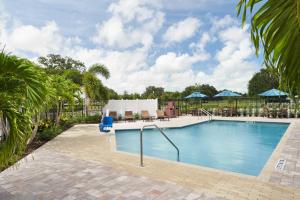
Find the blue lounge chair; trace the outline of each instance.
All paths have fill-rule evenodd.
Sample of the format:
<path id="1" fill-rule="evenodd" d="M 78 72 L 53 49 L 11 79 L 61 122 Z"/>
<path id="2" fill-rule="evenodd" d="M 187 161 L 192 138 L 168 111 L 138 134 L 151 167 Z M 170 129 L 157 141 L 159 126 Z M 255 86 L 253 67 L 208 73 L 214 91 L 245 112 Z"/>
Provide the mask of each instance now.
<path id="1" fill-rule="evenodd" d="M 108 130 L 109 127 L 113 127 L 113 118 L 111 117 L 104 117 L 101 123 L 99 123 L 99 130 L 102 132 L 109 132 L 109 128 Z"/>

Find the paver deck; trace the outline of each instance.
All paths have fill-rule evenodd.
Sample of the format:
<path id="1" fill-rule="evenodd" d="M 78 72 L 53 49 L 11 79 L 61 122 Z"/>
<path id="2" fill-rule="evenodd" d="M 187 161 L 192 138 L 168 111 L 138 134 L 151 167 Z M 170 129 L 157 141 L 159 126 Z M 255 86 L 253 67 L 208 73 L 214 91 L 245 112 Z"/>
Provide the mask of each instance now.
<path id="1" fill-rule="evenodd" d="M 256 177 L 234 173 L 186 164 L 146 157 L 144 168 L 139 167 L 139 157 L 131 154 L 114 151 L 114 135 L 99 135 L 98 125 L 78 125 L 71 128 L 33 153 L 34 160 L 29 156 L 26 161 L 22 161 L 19 167 L 6 170 L 0 174 L 0 199 L 94 199 L 217 199 L 300 199 L 300 188 L 298 184 L 299 156 L 299 134 L 300 120 L 292 120 L 292 125 L 279 144 L 265 168 L 262 176 Z M 169 122 L 155 122 L 162 126 L 184 125 L 205 120 L 205 118 L 186 117 L 173 120 Z M 286 168 L 280 172 L 274 170 L 274 163 L 278 157 L 287 159 Z M 135 123 L 115 123 L 116 128 L 128 127 L 137 128 L 150 122 L 139 122 Z M 238 118 L 242 120 L 267 120 L 260 118 Z"/>
<path id="2" fill-rule="evenodd" d="M 118 199 L 122 200 L 143 199 L 224 199 L 226 198 L 209 196 L 208 194 L 202 191 L 183 187 L 177 184 L 160 181 L 156 181 L 146 177 L 137 175 L 105 166 L 100 163 L 77 159 L 60 153 L 55 153 L 45 149 L 37 151 L 34 156 L 34 160 L 30 157 L 20 163 L 20 167 L 7 170 L 0 175 L 0 200 L 12 200 L 16 199 L 20 200 L 33 199 L 62 199 L 66 200 L 79 199 Z"/>

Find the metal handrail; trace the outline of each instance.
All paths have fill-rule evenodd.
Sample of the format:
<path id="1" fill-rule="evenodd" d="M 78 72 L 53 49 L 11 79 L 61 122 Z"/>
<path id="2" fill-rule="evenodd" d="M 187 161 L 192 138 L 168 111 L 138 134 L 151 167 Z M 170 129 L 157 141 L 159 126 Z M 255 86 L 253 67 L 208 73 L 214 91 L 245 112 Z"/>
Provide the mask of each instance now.
<path id="1" fill-rule="evenodd" d="M 167 139 L 176 150 L 177 152 L 177 161 L 180 162 L 180 152 L 178 148 L 171 140 L 162 130 L 162 129 L 157 126 L 156 124 L 151 124 L 153 125 L 146 125 L 141 128 L 140 133 L 140 165 L 141 167 L 145 166 L 143 164 L 143 134 L 144 128 L 149 127 L 154 127 L 159 130 L 162 135 Z"/>
<path id="2" fill-rule="evenodd" d="M 212 114 L 210 113 L 206 110 L 202 108 L 201 107 L 201 111 L 206 114 L 209 118 L 209 120 L 212 120 Z"/>

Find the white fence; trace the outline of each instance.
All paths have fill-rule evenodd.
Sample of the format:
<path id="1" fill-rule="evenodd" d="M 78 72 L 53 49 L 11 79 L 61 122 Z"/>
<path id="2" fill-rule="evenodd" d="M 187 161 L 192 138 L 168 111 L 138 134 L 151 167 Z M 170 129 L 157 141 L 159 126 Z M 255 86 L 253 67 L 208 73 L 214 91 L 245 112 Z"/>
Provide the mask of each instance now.
<path id="1" fill-rule="evenodd" d="M 142 110 L 147 110 L 151 116 L 156 116 L 156 111 L 158 108 L 158 100 L 156 99 L 139 99 L 135 100 L 109 100 L 108 104 L 104 106 L 103 111 L 103 113 L 107 113 L 110 111 L 116 111 L 118 115 L 124 117 L 125 111 L 131 111 L 134 113 L 138 113 L 140 114 Z"/>

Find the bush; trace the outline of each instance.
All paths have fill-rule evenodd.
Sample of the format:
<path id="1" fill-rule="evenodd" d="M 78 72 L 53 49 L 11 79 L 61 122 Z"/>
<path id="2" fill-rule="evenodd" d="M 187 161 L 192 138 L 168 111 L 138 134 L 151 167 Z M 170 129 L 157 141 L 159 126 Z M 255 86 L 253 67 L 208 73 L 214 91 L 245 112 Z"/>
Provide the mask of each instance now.
<path id="1" fill-rule="evenodd" d="M 98 115 L 94 115 L 96 116 L 87 116 L 83 118 L 82 122 L 89 123 L 99 123 L 101 121 L 101 117 Z"/>
<path id="2" fill-rule="evenodd" d="M 133 115 L 134 119 L 135 120 L 139 120 L 140 118 L 140 117 L 139 113 L 134 113 L 134 117 Z"/>
<path id="3" fill-rule="evenodd" d="M 39 124 L 38 131 L 39 132 L 41 132 L 46 129 L 53 125 L 54 124 L 50 121 L 52 120 L 43 119 L 45 120 L 41 120 Z"/>
<path id="4" fill-rule="evenodd" d="M 37 136 L 39 140 L 44 141 L 48 141 L 52 139 L 58 135 L 62 132 L 63 132 L 63 129 L 61 127 L 57 126 L 52 126 L 50 127 L 45 129 L 41 132 L 39 132 Z"/>

